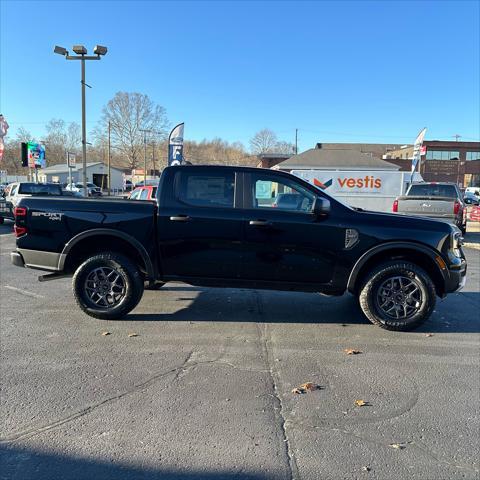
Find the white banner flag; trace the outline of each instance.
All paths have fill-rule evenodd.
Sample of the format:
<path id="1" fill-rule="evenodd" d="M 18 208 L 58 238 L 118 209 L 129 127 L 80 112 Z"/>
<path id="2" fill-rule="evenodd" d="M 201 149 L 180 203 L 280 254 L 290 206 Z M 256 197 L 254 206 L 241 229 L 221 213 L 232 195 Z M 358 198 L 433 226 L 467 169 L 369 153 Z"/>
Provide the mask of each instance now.
<path id="1" fill-rule="evenodd" d="M 412 176 L 415 171 L 418 163 L 419 163 L 422 152 L 422 148 L 423 142 L 427 128 L 425 126 L 425 128 L 421 130 L 414 143 L 414 146 L 411 170 Z"/>

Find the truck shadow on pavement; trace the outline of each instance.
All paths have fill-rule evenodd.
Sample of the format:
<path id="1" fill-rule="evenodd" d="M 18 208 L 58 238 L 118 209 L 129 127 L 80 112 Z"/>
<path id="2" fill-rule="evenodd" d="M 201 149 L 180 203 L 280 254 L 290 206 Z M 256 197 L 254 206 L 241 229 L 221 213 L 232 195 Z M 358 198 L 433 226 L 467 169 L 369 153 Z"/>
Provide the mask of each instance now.
<path id="1" fill-rule="evenodd" d="M 162 291 L 179 292 L 176 302 L 190 302 L 187 306 L 170 313 L 132 313 L 125 317 L 124 321 L 165 322 L 223 322 L 313 324 L 337 324 L 341 326 L 369 326 L 375 328 L 362 313 L 355 297 L 346 293 L 343 297 L 326 297 L 313 293 L 287 292 L 239 289 L 202 288 L 176 284 L 164 286 L 156 295 L 161 295 Z M 451 295 L 444 300 L 437 299 L 437 305 L 433 314 L 427 322 L 412 331 L 414 333 L 480 333 L 480 292 L 462 292 Z"/>
<path id="2" fill-rule="evenodd" d="M 0 453 L 1 480 L 50 480 L 54 479 L 71 480 L 157 480 L 213 480 L 241 478 L 245 480 L 266 480 L 274 477 L 261 474 L 251 474 L 243 472 L 213 471 L 208 470 L 183 472 L 172 469 L 158 469 L 141 466 L 123 465 L 105 460 L 104 461 L 37 451 L 33 449 L 1 447 Z"/>

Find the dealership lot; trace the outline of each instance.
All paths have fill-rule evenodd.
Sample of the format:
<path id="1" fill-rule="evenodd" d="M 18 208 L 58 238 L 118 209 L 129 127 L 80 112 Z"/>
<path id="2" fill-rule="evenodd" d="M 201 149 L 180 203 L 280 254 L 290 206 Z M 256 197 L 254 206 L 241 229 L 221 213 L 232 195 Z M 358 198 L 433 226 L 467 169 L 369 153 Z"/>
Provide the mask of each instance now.
<path id="1" fill-rule="evenodd" d="M 426 325 L 411 333 L 386 332 L 365 320 L 353 297 L 327 298 L 319 295 L 251 290 L 199 288 L 171 283 L 158 292 L 147 291 L 140 305 L 123 321 L 101 321 L 83 315 L 74 303 L 68 279 L 44 283 L 37 282 L 38 272 L 11 266 L 8 252 L 15 246 L 10 224 L 0 226 L 1 373 L 2 377 L 0 479 L 151 479 L 155 478 L 348 479 L 474 479 L 479 477 L 479 427 L 480 253 L 471 247 L 466 250 L 469 266 L 467 286 L 463 291 L 437 303 L 436 311 Z M 309 380 L 321 388 L 302 395 L 291 394 L 291 389 Z M 478 245 L 480 232 L 466 236 L 468 244 Z M 343 349 L 360 349 L 359 355 L 347 355 Z M 354 400 L 364 400 L 368 405 L 356 406 Z"/>

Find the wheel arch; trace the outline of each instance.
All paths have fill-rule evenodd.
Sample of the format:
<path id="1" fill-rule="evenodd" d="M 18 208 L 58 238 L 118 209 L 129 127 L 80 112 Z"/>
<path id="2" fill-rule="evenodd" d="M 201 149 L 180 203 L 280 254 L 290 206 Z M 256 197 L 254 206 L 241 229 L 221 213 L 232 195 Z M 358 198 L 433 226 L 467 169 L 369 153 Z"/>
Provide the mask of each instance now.
<path id="1" fill-rule="evenodd" d="M 123 232 L 111 229 L 92 229 L 76 235 L 66 244 L 62 252 L 62 262 L 60 266 L 60 270 L 70 271 L 78 265 L 88 252 L 88 256 L 102 251 L 115 251 L 122 253 L 131 258 L 143 269 L 148 279 L 156 279 L 156 271 L 149 255 L 144 246 L 136 239 L 130 235 Z M 105 248 L 101 247 L 105 244 Z"/>
<path id="2" fill-rule="evenodd" d="M 376 265 L 382 262 L 390 260 L 403 260 L 412 262 L 425 270 L 429 275 L 434 283 L 437 294 L 441 297 L 445 295 L 446 271 L 446 265 L 443 271 L 436 260 L 437 256 L 441 258 L 438 252 L 429 247 L 411 242 L 391 242 L 378 245 L 365 252 L 356 262 L 349 277 L 346 289 L 352 293 L 357 293 L 365 275 Z"/>

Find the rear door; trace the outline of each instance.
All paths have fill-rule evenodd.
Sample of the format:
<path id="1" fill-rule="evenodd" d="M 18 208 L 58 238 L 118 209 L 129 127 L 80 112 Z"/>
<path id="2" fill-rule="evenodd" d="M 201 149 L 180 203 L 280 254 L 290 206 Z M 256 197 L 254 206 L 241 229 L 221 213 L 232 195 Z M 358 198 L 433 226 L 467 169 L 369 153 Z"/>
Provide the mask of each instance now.
<path id="1" fill-rule="evenodd" d="M 178 168 L 172 179 L 173 183 L 165 188 L 171 189 L 170 194 L 162 196 L 158 219 L 158 235 L 161 260 L 161 269 L 166 277 L 238 278 L 240 259 L 241 259 L 242 213 L 239 207 L 239 187 L 241 174 L 236 174 L 234 169 L 217 167 L 195 167 L 190 166 Z"/>
<path id="2" fill-rule="evenodd" d="M 316 217 L 312 212 L 312 205 L 318 193 L 292 178 L 267 173 L 259 172 L 245 174 L 244 198 L 245 204 L 245 243 L 240 275 L 242 279 L 289 283 L 328 284 L 332 279 L 337 265 L 339 252 L 344 246 L 345 229 L 336 224 L 334 211 L 323 218 Z M 290 199 L 284 203 L 283 198 Z"/>

